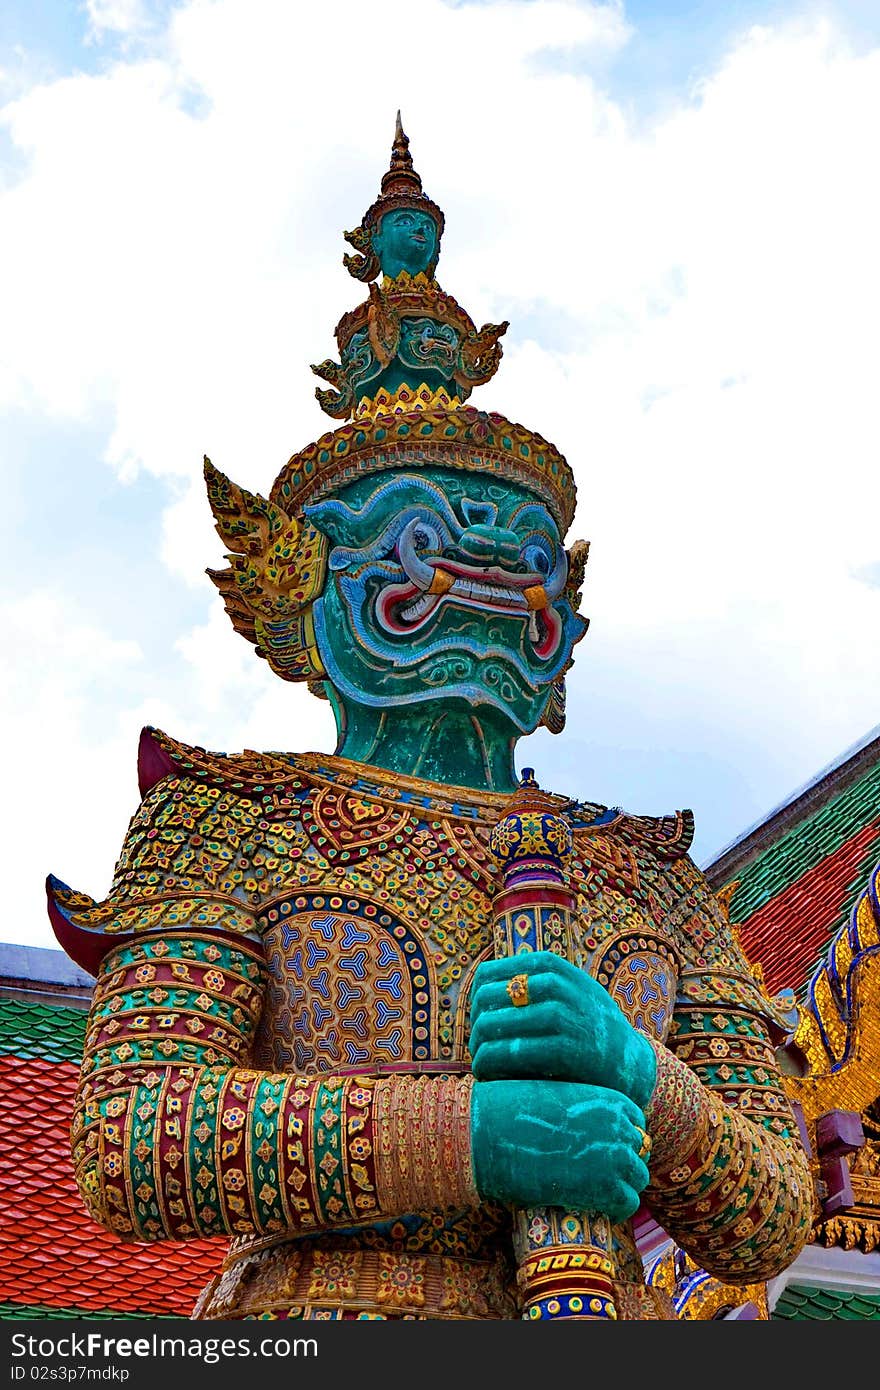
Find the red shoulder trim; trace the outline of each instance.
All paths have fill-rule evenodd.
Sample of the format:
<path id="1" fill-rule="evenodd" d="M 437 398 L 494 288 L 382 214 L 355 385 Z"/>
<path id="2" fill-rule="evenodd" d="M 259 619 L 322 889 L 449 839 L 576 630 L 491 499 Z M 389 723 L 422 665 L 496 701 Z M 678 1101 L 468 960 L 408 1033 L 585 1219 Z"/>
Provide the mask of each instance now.
<path id="1" fill-rule="evenodd" d="M 50 873 L 46 881 L 46 888 L 48 913 L 55 936 L 64 952 L 87 973 L 97 976 L 102 959 L 113 948 L 134 939 L 131 935 L 108 935 L 102 931 L 84 928 L 69 917 L 60 900 L 71 893 L 70 887 Z"/>
<path id="2" fill-rule="evenodd" d="M 174 770 L 175 764 L 169 753 L 161 744 L 156 736 L 158 731 L 147 725 L 141 732 L 139 742 L 137 763 L 139 788 L 142 797 L 164 777 Z"/>

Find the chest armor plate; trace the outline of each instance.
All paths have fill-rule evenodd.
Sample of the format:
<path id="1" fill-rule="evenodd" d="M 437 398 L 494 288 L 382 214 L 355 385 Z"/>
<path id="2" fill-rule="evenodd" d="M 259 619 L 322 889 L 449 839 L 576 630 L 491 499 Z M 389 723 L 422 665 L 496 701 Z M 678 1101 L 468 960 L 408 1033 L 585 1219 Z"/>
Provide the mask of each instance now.
<path id="1" fill-rule="evenodd" d="M 334 1072 L 415 1061 L 425 1062 L 438 1056 L 438 993 L 435 968 L 424 941 L 406 924 L 374 903 L 337 894 L 302 894 L 275 904 L 263 934 L 270 981 L 257 1043 L 257 1064 L 286 1072 Z"/>

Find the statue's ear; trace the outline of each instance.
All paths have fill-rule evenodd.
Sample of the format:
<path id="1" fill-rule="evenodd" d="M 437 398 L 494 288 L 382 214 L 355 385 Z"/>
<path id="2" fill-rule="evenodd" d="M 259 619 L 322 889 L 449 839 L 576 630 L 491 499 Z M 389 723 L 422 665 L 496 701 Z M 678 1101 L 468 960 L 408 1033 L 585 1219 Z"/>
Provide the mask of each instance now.
<path id="1" fill-rule="evenodd" d="M 560 676 L 551 686 L 550 694 L 541 719 L 541 727 L 545 727 L 552 733 L 557 734 L 563 730 L 566 720 L 566 690 L 564 677 Z"/>
<path id="2" fill-rule="evenodd" d="M 380 272 L 379 260 L 373 251 L 371 237 L 362 225 L 349 232 L 344 233 L 346 239 L 355 249 L 356 255 L 344 254 L 343 259 L 344 265 L 353 277 L 363 282 L 373 281 Z"/>
<path id="3" fill-rule="evenodd" d="M 311 614 L 312 605 L 325 586 L 328 542 L 312 523 L 287 514 L 280 506 L 233 483 L 205 458 L 205 475 L 210 502 L 219 534 L 229 548 L 227 569 L 207 571 L 219 591 L 232 624 L 283 679 L 295 681 L 322 677 L 324 673 L 317 648 Z"/>
<path id="4" fill-rule="evenodd" d="M 590 543 L 582 540 L 576 540 L 567 551 L 569 564 L 568 576 L 565 589 L 565 596 L 576 614 L 579 610 L 582 597 L 582 591 L 587 563 L 590 549 Z"/>

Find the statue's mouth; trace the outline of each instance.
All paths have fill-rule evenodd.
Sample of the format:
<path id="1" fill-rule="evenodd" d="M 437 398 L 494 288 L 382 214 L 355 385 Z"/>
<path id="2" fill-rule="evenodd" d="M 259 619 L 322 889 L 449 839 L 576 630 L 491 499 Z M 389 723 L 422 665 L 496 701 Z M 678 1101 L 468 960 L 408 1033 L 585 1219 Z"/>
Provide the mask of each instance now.
<path id="1" fill-rule="evenodd" d="M 527 625 L 528 638 L 538 659 L 546 660 L 553 656 L 562 637 L 562 621 L 551 605 L 562 586 L 556 573 L 550 577 L 534 572 L 516 574 L 494 565 L 477 567 L 444 558 L 426 558 L 416 554 L 408 527 L 398 542 L 398 556 L 406 574 L 406 581 L 386 584 L 378 593 L 375 602 L 377 620 L 383 630 L 395 637 L 412 636 L 428 627 L 444 608 L 455 607 L 465 610 L 476 610 L 491 616 L 516 618 Z"/>

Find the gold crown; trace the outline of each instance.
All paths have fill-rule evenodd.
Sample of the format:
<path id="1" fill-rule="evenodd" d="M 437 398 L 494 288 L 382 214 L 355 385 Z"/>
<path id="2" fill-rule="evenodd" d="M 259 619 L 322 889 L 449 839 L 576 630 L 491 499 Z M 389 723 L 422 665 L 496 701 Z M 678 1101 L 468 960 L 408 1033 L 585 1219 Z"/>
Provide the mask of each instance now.
<path id="1" fill-rule="evenodd" d="M 304 507 L 364 475 L 385 470 L 429 466 L 464 469 L 475 473 L 494 474 L 530 489 L 546 503 L 564 536 L 571 524 L 575 510 L 576 488 L 570 465 L 554 445 L 539 435 L 495 412 L 484 412 L 470 406 L 425 407 L 429 402 L 415 402 L 403 413 L 379 413 L 353 420 L 294 454 L 278 475 L 269 498 L 289 515 L 301 515 Z"/>

